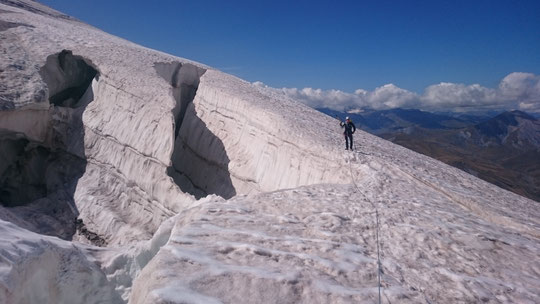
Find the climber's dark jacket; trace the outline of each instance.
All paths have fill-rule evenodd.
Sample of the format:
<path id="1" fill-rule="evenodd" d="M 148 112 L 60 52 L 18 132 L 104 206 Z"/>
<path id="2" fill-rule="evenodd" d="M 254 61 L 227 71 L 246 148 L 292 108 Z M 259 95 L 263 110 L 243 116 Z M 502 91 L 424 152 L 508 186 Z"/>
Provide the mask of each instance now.
<path id="1" fill-rule="evenodd" d="M 351 135 L 355 132 L 356 128 L 353 122 L 349 120 L 344 123 L 342 121 L 340 124 L 341 127 L 344 128 L 344 132 L 343 134 L 347 135 Z"/>

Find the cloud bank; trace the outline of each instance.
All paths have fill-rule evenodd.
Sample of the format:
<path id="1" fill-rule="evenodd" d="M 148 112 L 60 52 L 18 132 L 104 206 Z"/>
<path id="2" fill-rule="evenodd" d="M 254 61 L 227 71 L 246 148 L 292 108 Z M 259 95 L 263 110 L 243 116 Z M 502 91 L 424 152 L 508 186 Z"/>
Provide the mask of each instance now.
<path id="1" fill-rule="evenodd" d="M 329 108 L 334 110 L 343 111 L 354 109 L 372 109 L 379 110 L 397 108 L 412 108 L 433 111 L 456 111 L 460 112 L 490 110 L 510 110 L 517 109 L 530 112 L 540 112 L 540 76 L 530 73 L 515 72 L 504 77 L 496 88 L 489 88 L 476 84 L 469 85 L 444 82 L 427 87 L 421 95 L 398 87 L 392 84 L 381 86 L 372 91 L 359 89 L 352 93 L 345 92 L 338 90 L 325 90 L 309 88 L 270 88 L 259 82 L 255 82 L 254 85 L 267 88 L 286 95 L 300 101 L 313 108 Z"/>

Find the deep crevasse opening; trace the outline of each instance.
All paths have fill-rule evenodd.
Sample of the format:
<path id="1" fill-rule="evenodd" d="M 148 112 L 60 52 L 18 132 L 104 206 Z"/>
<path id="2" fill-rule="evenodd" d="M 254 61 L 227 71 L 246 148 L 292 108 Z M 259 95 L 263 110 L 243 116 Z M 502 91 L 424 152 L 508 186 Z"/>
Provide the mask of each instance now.
<path id="1" fill-rule="evenodd" d="M 18 109 L 1 113 L 4 123 L 0 127 L 0 155 L 3 160 L 0 166 L 0 204 L 5 207 L 2 217 L 11 219 L 21 226 L 35 232 L 56 236 L 68 240 L 85 225 L 77 221 L 78 212 L 73 198 L 78 179 L 84 174 L 86 167 L 86 160 L 84 152 L 84 129 L 82 121 L 82 115 L 87 105 L 93 100 L 92 81 L 99 77 L 99 73 L 89 60 L 72 54 L 70 50 L 64 50 L 59 53 L 48 56 L 45 64 L 40 70 L 40 74 L 47 87 L 50 108 L 41 110 L 39 114 L 44 122 L 36 125 L 32 118 L 36 111 L 23 109 Z M 41 138 L 34 138 L 31 133 L 43 134 Z M 38 132 L 32 128 L 43 128 Z"/>
<path id="2" fill-rule="evenodd" d="M 236 194 L 228 169 L 229 158 L 222 141 L 207 128 L 205 123 L 198 117 L 193 102 L 202 76 L 207 70 L 188 63 L 172 62 L 174 63 L 155 63 L 154 67 L 157 73 L 171 85 L 172 95 L 176 102 L 176 106 L 172 110 L 175 120 L 174 134 L 175 142 L 173 152 L 171 156 L 171 165 L 167 171 L 182 191 L 192 194 L 198 199 L 209 194 L 215 194 L 228 199 Z"/>

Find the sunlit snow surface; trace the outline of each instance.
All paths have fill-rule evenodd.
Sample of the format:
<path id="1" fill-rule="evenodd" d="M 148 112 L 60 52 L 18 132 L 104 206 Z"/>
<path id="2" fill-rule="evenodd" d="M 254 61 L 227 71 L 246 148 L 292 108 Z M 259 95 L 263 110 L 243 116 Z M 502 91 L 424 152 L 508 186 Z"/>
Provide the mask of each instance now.
<path id="1" fill-rule="evenodd" d="M 521 233 L 496 220 L 490 220 L 486 214 L 476 214 L 425 181 L 411 179 L 410 174 L 420 174 L 422 170 L 405 173 L 386 164 L 374 171 L 372 166 L 380 166 L 379 158 L 360 154 L 348 155 L 353 170 L 360 181 L 355 185 L 315 185 L 245 197 L 241 196 L 227 201 L 218 198 L 202 200 L 200 204 L 176 216 L 171 238 L 137 279 L 134 288 L 134 303 L 154 301 L 159 298 L 174 301 L 184 294 L 203 296 L 229 303 L 250 302 L 309 303 L 376 302 L 378 294 L 375 208 L 379 211 L 383 303 L 518 302 L 535 302 L 538 298 L 538 238 L 527 233 Z"/>
<path id="2" fill-rule="evenodd" d="M 49 13 L 36 14 L 10 6 L 0 5 L 0 21 L 6 22 L 0 37 L 2 80 L 0 94 L 14 103 L 10 111 L 0 111 L 0 128 L 44 142 L 49 104 L 39 93 L 45 86 L 38 73 L 47 56 L 68 49 L 92 62 L 99 69 L 100 77 L 92 83 L 94 99 L 84 113 L 84 154 L 88 162 L 84 175 L 79 179 L 73 200 L 88 228 L 102 236 L 110 246 L 97 248 L 76 233 L 73 243 L 29 232 L 34 223 L 21 223 L 13 209 L 0 207 L 0 220 L 0 303 L 107 303 L 112 302 L 157 303 L 375 303 L 378 299 L 376 215 L 378 211 L 382 303 L 540 303 L 540 210 L 537 203 L 501 189 L 454 168 L 360 131 L 355 134 L 356 152 L 345 151 L 338 122 L 287 97 L 191 61 L 158 52 L 109 35 L 84 24 Z M 181 191 L 166 173 L 175 146 L 173 109 L 175 105 L 170 86 L 154 69 L 154 63 L 179 61 L 208 69 L 201 78 L 198 90 L 180 133 L 187 145 L 212 147 L 198 152 L 211 165 L 226 169 L 237 196 L 227 200 L 214 195 L 198 200 Z M 196 175 L 200 167 L 185 167 Z M 19 1 L 34 7 L 33 1 Z"/>

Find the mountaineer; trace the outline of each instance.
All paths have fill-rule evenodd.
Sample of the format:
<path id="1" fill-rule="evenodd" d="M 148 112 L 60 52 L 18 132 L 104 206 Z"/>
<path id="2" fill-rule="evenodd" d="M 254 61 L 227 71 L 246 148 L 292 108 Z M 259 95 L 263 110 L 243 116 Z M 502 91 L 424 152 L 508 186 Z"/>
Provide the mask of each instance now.
<path id="1" fill-rule="evenodd" d="M 343 132 L 346 142 L 346 150 L 350 149 L 353 150 L 353 136 L 352 136 L 356 130 L 356 128 L 354 124 L 350 119 L 351 118 L 347 117 L 345 122 L 340 122 L 340 126 L 345 129 L 344 130 L 344 134 Z M 349 143 L 350 141 L 350 145 L 349 147 Z"/>

